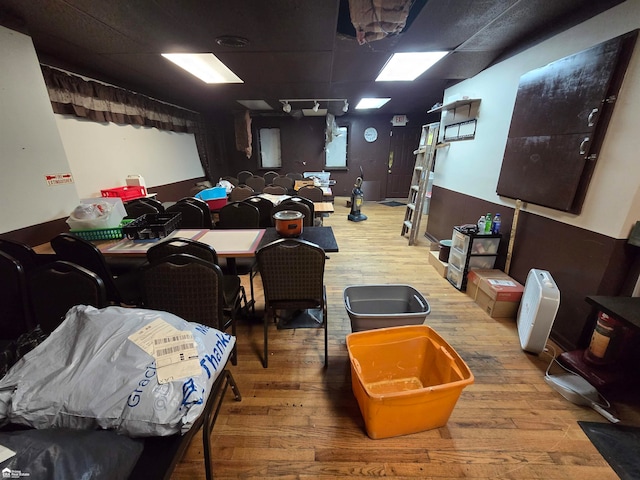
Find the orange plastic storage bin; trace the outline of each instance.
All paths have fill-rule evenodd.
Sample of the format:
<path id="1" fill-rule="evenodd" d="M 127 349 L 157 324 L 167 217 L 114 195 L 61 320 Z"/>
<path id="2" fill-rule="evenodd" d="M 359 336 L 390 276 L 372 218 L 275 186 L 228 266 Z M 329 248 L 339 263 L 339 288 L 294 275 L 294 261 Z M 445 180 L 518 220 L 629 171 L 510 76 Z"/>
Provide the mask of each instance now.
<path id="1" fill-rule="evenodd" d="M 465 362 L 444 339 L 427 325 L 410 325 L 370 330 L 348 334 L 346 340 L 351 366 L 352 388 L 364 420 L 368 436 L 374 439 L 385 438 L 414 433 L 444 426 L 447 422 L 464 387 L 474 382 L 474 377 Z"/>

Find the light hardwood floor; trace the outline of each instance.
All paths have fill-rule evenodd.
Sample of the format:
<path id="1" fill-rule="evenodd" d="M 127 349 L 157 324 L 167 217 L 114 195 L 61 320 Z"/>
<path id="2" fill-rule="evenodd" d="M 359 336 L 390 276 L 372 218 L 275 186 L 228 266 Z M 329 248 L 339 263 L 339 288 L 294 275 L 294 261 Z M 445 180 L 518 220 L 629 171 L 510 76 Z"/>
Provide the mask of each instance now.
<path id="1" fill-rule="evenodd" d="M 495 320 L 486 315 L 469 297 L 453 288 L 428 262 L 429 242 L 421 235 L 417 246 L 409 246 L 406 238 L 400 235 L 405 208 L 384 206 L 376 202 L 365 202 L 362 211 L 369 219 L 358 224 L 347 220 L 346 198 L 336 198 L 335 212 L 324 222 L 333 228 L 341 252 L 328 254 L 325 276 L 329 308 L 329 367 L 323 368 L 322 330 L 270 330 L 270 354 L 268 370 L 261 367 L 262 322 L 241 321 L 238 330 L 239 365 L 229 367 L 244 398 L 239 403 L 227 394 L 211 438 L 214 478 L 298 479 L 376 477 L 416 479 L 432 478 L 513 479 L 614 479 L 618 477 L 577 425 L 577 420 L 606 421 L 591 409 L 574 405 L 549 388 L 542 377 L 551 357 L 526 354 L 519 348 L 515 320 Z M 373 440 L 367 437 L 361 415 L 351 389 L 350 372 L 345 336 L 351 332 L 349 318 L 344 306 L 343 289 L 350 284 L 410 284 L 430 301 L 431 311 L 425 322 L 443 336 L 469 365 L 476 383 L 464 389 L 446 427 L 388 439 Z M 198 434 L 171 478 L 178 480 L 203 479 L 202 442 Z M 628 405 L 616 405 L 618 414 L 625 424 L 640 425 L 639 409 Z M 264 304 L 258 277 L 257 297 L 259 310 Z"/>

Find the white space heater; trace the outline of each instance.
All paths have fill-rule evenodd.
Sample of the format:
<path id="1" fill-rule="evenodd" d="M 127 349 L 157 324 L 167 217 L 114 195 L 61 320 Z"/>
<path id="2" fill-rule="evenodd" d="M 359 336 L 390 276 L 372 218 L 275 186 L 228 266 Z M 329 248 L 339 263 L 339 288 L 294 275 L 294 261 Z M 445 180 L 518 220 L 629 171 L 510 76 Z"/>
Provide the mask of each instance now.
<path id="1" fill-rule="evenodd" d="M 559 307 L 560 293 L 554 280 L 548 271 L 536 269 L 531 269 L 527 277 L 517 317 L 517 324 L 521 347 L 525 351 L 539 355 L 544 349 Z"/>

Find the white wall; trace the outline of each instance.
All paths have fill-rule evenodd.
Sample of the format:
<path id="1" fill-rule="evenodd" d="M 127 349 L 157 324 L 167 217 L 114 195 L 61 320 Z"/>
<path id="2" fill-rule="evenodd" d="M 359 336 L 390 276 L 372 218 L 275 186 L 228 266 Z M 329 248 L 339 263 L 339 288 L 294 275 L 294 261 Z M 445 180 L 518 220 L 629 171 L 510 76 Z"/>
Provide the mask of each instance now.
<path id="1" fill-rule="evenodd" d="M 28 36 L 0 27 L 0 168 L 0 233 L 6 232 L 66 216 L 79 201 L 75 184 L 48 186 L 45 178 L 47 174 L 69 173 L 70 169 L 56 125 L 50 102 L 32 42 Z"/>
<path id="2" fill-rule="evenodd" d="M 438 186 L 496 203 L 514 207 L 515 201 L 497 196 L 496 189 L 520 76 L 529 71 L 640 27 L 640 0 L 630 0 L 600 15 L 488 69 L 474 77 L 446 90 L 444 99 L 460 94 L 481 99 L 475 140 L 454 142 L 447 148 L 438 149 L 434 184 Z M 632 225 L 640 218 L 640 137 L 637 126 L 640 120 L 640 45 L 636 45 L 632 59 L 627 71 L 580 215 L 575 215 L 526 203 L 524 210 L 615 238 L 627 238 Z"/>
<path id="3" fill-rule="evenodd" d="M 125 185 L 127 175 L 138 174 L 143 176 L 148 187 L 167 184 L 204 176 L 193 134 L 162 131 L 152 128 L 93 122 L 69 116 L 54 115 L 34 47 L 30 37 L 0 26 L 0 168 L 0 233 L 6 232 L 61 218 L 66 218 L 82 198 L 99 196 L 101 189 Z M 44 175 L 71 173 L 76 183 L 48 186 Z"/>
<path id="4" fill-rule="evenodd" d="M 70 116 L 55 115 L 57 126 L 61 136 L 65 151 L 75 179 L 80 198 L 100 196 L 100 190 L 125 185 L 127 175 L 134 174 L 142 175 L 147 186 L 157 186 L 204 176 L 204 172 L 200 162 L 193 134 L 164 131 L 153 128 L 107 123 L 99 123 Z"/>

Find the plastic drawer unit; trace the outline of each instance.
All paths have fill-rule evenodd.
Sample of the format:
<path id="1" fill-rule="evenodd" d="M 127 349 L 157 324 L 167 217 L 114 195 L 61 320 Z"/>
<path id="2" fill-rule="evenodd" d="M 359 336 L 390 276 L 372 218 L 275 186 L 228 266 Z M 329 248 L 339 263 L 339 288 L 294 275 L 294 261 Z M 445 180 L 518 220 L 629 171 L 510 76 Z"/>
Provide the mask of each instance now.
<path id="1" fill-rule="evenodd" d="M 494 268 L 501 238 L 501 234 L 474 234 L 461 231 L 459 227 L 455 227 L 452 236 L 452 246 L 450 252 L 448 261 L 449 267 L 447 274 L 447 278 L 451 284 L 461 291 L 466 290 L 467 275 L 470 269 L 490 269 Z"/>

